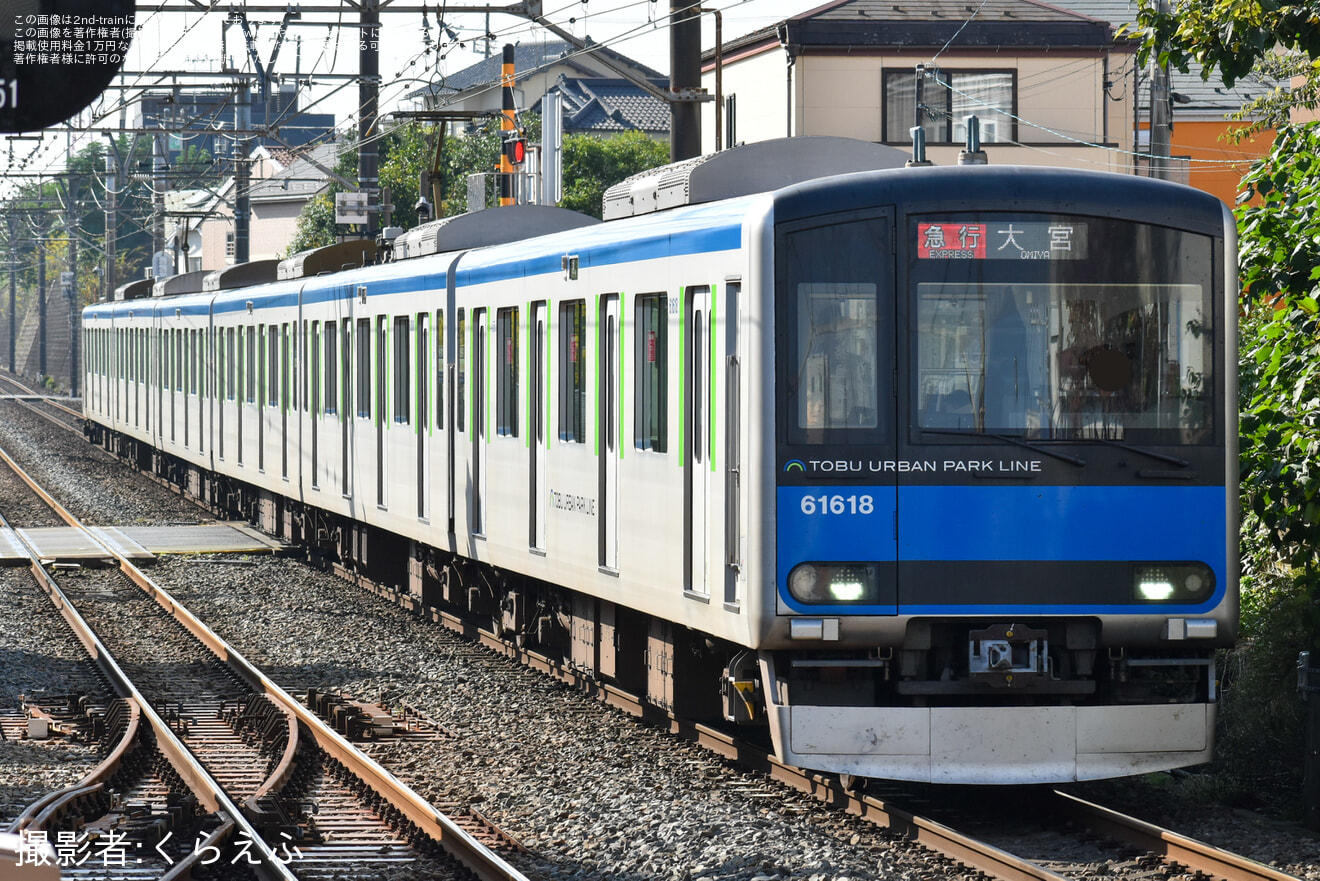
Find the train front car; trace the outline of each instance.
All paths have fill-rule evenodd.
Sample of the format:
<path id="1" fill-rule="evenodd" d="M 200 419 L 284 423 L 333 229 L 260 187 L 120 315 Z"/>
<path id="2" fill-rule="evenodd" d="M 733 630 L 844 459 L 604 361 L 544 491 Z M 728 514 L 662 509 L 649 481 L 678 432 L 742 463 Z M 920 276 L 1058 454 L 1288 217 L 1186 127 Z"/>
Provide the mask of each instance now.
<path id="1" fill-rule="evenodd" d="M 775 384 L 773 490 L 777 513 L 766 524 L 776 588 L 773 622 L 759 659 L 770 725 L 781 756 L 796 765 L 866 777 L 957 783 L 1050 782 L 1118 776 L 1203 762 L 1210 756 L 1215 715 L 1215 649 L 1232 643 L 1237 624 L 1235 236 L 1231 214 L 1217 199 L 1184 187 L 1120 175 L 1019 168 L 972 167 L 888 172 L 806 184 L 777 193 L 774 209 Z"/>

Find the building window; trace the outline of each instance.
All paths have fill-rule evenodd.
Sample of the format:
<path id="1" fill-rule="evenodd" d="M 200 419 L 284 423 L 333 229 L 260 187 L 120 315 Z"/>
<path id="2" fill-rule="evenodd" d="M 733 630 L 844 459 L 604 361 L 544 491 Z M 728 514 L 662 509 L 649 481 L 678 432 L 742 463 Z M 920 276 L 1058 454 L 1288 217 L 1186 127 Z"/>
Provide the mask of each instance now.
<path id="1" fill-rule="evenodd" d="M 938 70 L 927 72 L 922 85 L 922 103 L 926 109 L 922 117 L 928 143 L 964 143 L 966 138 L 965 118 L 972 114 L 979 118 L 982 143 L 1007 143 L 1016 141 L 1016 72 L 1011 70 Z M 884 108 L 884 130 L 881 138 L 888 144 L 911 144 L 910 130 L 915 124 L 916 102 L 916 73 L 910 70 L 885 70 L 883 74 Z"/>
<path id="2" fill-rule="evenodd" d="M 585 325 L 586 309 L 584 299 L 561 304 L 559 308 L 559 438 L 566 442 L 584 443 L 586 439 L 586 401 L 585 350 L 586 330 Z"/>
<path id="3" fill-rule="evenodd" d="M 235 233 L 227 231 L 225 241 L 225 255 L 229 262 L 233 262 L 236 256 Z"/>
<path id="4" fill-rule="evenodd" d="M 653 294 L 636 297 L 636 318 L 637 337 L 634 349 L 636 362 L 635 427 L 635 445 L 637 449 L 664 453 L 667 449 L 667 346 L 668 298 L 666 294 Z"/>

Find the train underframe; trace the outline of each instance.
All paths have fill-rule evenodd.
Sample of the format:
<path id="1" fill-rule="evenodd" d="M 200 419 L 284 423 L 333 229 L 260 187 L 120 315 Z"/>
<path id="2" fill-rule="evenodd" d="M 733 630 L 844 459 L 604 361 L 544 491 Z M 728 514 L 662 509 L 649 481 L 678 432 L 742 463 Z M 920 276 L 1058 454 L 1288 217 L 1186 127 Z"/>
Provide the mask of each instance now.
<path id="1" fill-rule="evenodd" d="M 1136 652 L 1103 645 L 1099 619 L 912 619 L 901 645 L 883 649 L 751 651 L 658 618 L 558 586 L 493 567 L 309 506 L 173 457 L 91 422 L 86 431 L 93 442 L 222 516 L 243 519 L 305 551 L 312 563 L 389 590 L 402 605 L 417 611 L 440 610 L 554 661 L 587 682 L 609 683 L 641 697 L 655 708 L 689 720 L 737 722 L 767 731 L 779 755 L 789 763 L 853 776 L 948 782 L 1012 783 L 1110 777 L 1201 763 L 1210 759 L 1215 721 L 1216 679 L 1213 651 L 1178 644 Z"/>

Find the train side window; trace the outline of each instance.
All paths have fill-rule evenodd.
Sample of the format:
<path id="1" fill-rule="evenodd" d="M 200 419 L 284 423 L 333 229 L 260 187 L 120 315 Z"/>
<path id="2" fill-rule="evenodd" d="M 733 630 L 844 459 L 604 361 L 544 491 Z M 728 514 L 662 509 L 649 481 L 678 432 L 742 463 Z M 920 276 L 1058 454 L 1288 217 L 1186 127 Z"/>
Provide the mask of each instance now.
<path id="1" fill-rule="evenodd" d="M 505 308 L 497 311 L 497 328 L 500 364 L 497 373 L 497 415 L 497 434 L 504 436 L 518 437 L 519 385 L 518 308 Z"/>
<path id="2" fill-rule="evenodd" d="M 290 407 L 290 363 L 291 357 L 290 334 L 290 327 L 289 323 L 282 323 L 281 328 L 281 342 L 280 385 L 283 410 L 287 411 Z"/>
<path id="3" fill-rule="evenodd" d="M 667 339 L 668 323 L 668 294 L 640 294 L 636 299 L 636 343 L 634 347 L 636 366 L 635 417 L 634 422 L 635 444 L 637 449 L 663 453 L 667 451 L 668 365 Z"/>
<path id="4" fill-rule="evenodd" d="M 585 334 L 586 305 L 584 299 L 561 303 L 559 311 L 559 439 L 565 442 L 586 443 L 586 355 Z"/>
<path id="5" fill-rule="evenodd" d="M 337 381 L 338 358 L 337 351 L 337 326 L 333 320 L 325 321 L 324 330 L 324 386 L 323 409 L 326 414 L 331 415 L 337 413 L 337 400 L 338 396 Z"/>
<path id="6" fill-rule="evenodd" d="M 247 332 L 247 353 L 245 361 L 246 367 L 246 402 L 255 403 L 257 399 L 257 377 L 259 361 L 257 355 L 257 327 L 248 327 Z"/>
<path id="7" fill-rule="evenodd" d="M 226 399 L 233 400 L 235 396 L 235 328 L 228 328 L 225 335 L 225 346 L 223 354 L 224 362 L 224 395 Z"/>
<path id="8" fill-rule="evenodd" d="M 410 318 L 406 316 L 396 316 L 393 323 L 393 419 L 395 423 L 405 424 L 410 422 Z"/>
<path id="9" fill-rule="evenodd" d="M 457 429 L 460 433 L 465 431 L 466 417 L 465 411 L 466 397 L 466 366 L 465 362 L 466 348 L 466 342 L 465 331 L 466 327 L 465 310 L 460 308 L 457 315 L 457 366 L 456 401 Z"/>
<path id="10" fill-rule="evenodd" d="M 370 318 L 360 318 L 357 322 L 357 339 L 356 380 L 357 398 L 356 411 L 359 418 L 369 419 L 371 414 L 371 404 L 370 400 L 371 388 L 370 380 L 371 372 L 371 339 Z"/>
<path id="11" fill-rule="evenodd" d="M 436 429 L 444 430 L 445 372 L 445 327 L 443 310 L 437 310 L 435 317 L 436 382 Z"/>
<path id="12" fill-rule="evenodd" d="M 267 402 L 269 407 L 277 407 L 279 403 L 279 362 L 278 325 L 270 325 L 268 332 L 267 365 Z"/>

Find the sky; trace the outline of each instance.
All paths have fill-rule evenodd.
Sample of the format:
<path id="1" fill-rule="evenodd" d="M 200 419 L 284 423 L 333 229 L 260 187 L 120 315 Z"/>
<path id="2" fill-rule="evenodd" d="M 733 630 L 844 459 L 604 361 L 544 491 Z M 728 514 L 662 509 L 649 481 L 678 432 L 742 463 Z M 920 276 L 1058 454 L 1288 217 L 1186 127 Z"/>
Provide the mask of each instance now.
<path id="1" fill-rule="evenodd" d="M 241 27 L 226 25 L 228 5 L 221 12 L 137 12 L 138 31 L 120 80 L 139 91 L 110 90 L 71 126 L 47 130 L 42 137 L 0 138 L 0 173 L 43 173 L 63 168 L 64 157 L 103 135 L 91 128 L 94 114 L 102 128 L 118 127 L 125 95 L 137 94 L 155 79 L 141 72 L 178 71 L 218 72 L 223 54 L 241 70 L 252 72 Z M 481 60 L 486 19 L 482 14 L 447 15 L 445 21 L 459 36 L 457 43 L 438 26 L 437 4 L 427 0 L 428 14 L 393 12 L 388 5 L 381 11 L 381 113 L 411 108 L 405 94 Z M 359 93 L 355 82 L 318 79 L 318 74 L 356 74 L 359 62 L 355 27 L 340 26 L 356 24 L 358 14 L 346 5 L 342 16 L 305 14 L 302 22 L 289 27 L 273 71 L 311 81 L 300 101 L 305 109 L 334 113 L 341 128 L 354 128 Z M 668 3 L 648 0 L 546 0 L 545 17 L 579 36 L 592 38 L 661 72 L 668 73 Z M 705 6 L 722 9 L 725 42 L 820 5 L 822 0 L 710 0 Z M 512 16 L 497 14 L 490 16 L 494 55 L 504 43 L 557 39 L 538 26 Z M 249 16 L 259 57 L 266 66 L 276 43 L 281 15 L 255 12 Z M 714 16 L 703 16 L 703 49 L 714 44 Z M 394 5 L 416 10 L 422 0 L 394 0 Z M 307 5 L 329 6 L 333 0 L 308 0 Z M 220 77 L 180 82 L 220 83 Z M 273 0 L 263 0 L 262 6 L 275 7 Z M 175 10 L 184 7 L 172 0 Z"/>

